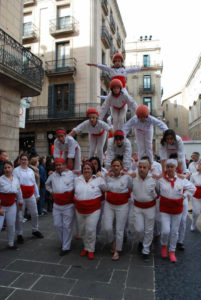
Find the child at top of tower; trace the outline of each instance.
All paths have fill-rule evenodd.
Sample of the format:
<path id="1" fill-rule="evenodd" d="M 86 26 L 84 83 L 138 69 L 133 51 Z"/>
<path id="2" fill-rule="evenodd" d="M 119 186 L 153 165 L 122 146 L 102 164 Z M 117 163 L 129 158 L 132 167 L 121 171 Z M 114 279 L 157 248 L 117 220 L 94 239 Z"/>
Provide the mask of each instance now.
<path id="1" fill-rule="evenodd" d="M 117 79 L 113 79 L 110 83 L 110 87 L 111 91 L 106 98 L 103 104 L 100 109 L 99 116 L 100 120 L 102 120 L 110 108 L 111 112 L 111 115 L 113 120 L 113 124 L 114 130 L 121 129 L 122 129 L 124 123 L 125 123 L 127 108 L 127 104 L 133 112 L 135 112 L 137 108 L 137 104 L 136 103 L 129 95 L 124 93 L 123 88 L 123 86 L 121 80 Z"/>

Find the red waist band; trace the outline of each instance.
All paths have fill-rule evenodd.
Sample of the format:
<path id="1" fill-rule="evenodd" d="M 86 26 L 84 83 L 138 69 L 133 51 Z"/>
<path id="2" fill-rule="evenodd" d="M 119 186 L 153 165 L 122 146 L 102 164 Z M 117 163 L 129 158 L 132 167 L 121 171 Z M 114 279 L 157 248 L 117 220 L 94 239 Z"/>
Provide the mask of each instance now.
<path id="1" fill-rule="evenodd" d="M 109 191 L 107 192 L 106 193 L 106 199 L 110 204 L 115 205 L 121 205 L 127 203 L 128 203 L 128 199 L 130 198 L 129 192 L 127 193 L 114 193 Z"/>
<path id="2" fill-rule="evenodd" d="M 171 199 L 161 196 L 160 197 L 160 212 L 163 212 L 169 214 L 178 214 L 182 213 L 183 209 L 183 198 L 177 199 Z"/>
<path id="3" fill-rule="evenodd" d="M 16 199 L 16 194 L 14 193 L 0 193 L 0 205 L 8 207 L 8 206 L 12 206 L 15 203 Z"/>
<path id="4" fill-rule="evenodd" d="M 76 210 L 81 214 L 90 214 L 94 212 L 99 209 L 100 209 L 101 205 L 102 196 L 94 199 L 84 200 L 77 200 L 74 196 L 74 201 Z"/>
<path id="5" fill-rule="evenodd" d="M 122 83 L 124 89 L 126 86 L 126 80 L 125 76 L 115 76 L 111 78 L 114 79 L 119 79 Z"/>
<path id="6" fill-rule="evenodd" d="M 55 204 L 60 205 L 64 205 L 68 204 L 73 203 L 73 201 L 74 191 L 69 191 L 71 192 L 59 193 L 53 193 L 54 200 Z"/>
<path id="7" fill-rule="evenodd" d="M 96 134 L 94 133 L 90 134 L 93 136 L 100 136 L 105 132 L 104 128 L 101 132 Z"/>
<path id="8" fill-rule="evenodd" d="M 196 186 L 196 190 L 193 196 L 194 197 L 198 199 L 201 199 L 201 186 Z"/>
<path id="9" fill-rule="evenodd" d="M 140 202 L 134 199 L 134 203 L 133 204 L 137 207 L 145 209 L 155 206 L 156 202 L 156 199 L 152 200 L 153 201 L 144 202 Z"/>
<path id="10" fill-rule="evenodd" d="M 33 186 L 29 186 L 21 185 L 21 189 L 22 193 L 24 199 L 30 198 L 34 193 L 34 184 Z"/>
<path id="11" fill-rule="evenodd" d="M 125 101 L 121 107 L 114 106 L 112 107 L 119 110 L 123 108 L 124 108 L 124 107 L 127 103 Z"/>

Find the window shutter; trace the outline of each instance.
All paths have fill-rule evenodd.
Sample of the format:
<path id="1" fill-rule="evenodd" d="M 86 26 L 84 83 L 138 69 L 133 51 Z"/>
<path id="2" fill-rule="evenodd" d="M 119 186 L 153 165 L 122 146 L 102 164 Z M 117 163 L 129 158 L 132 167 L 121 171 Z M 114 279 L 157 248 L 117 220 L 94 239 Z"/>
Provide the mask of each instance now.
<path id="1" fill-rule="evenodd" d="M 49 85 L 48 88 L 48 116 L 49 118 L 54 117 L 55 106 L 54 99 L 55 101 L 54 97 L 55 99 L 54 94 L 54 89 L 55 91 L 54 85 Z"/>
<path id="2" fill-rule="evenodd" d="M 72 114 L 73 116 L 74 112 L 75 106 L 74 108 L 75 102 L 75 83 L 73 82 L 74 83 L 69 83 L 69 110 L 70 114 Z"/>

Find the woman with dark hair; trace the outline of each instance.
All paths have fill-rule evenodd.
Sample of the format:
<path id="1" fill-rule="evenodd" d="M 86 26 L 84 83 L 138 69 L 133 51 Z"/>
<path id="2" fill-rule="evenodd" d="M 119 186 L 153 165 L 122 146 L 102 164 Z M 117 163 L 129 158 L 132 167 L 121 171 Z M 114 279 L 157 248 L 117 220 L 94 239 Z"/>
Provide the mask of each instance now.
<path id="1" fill-rule="evenodd" d="M 15 227 L 17 207 L 18 206 L 20 211 L 22 210 L 23 200 L 19 182 L 17 178 L 18 177 L 13 176 L 13 164 L 9 161 L 5 161 L 4 164 L 4 173 L 5 174 L 0 177 L 0 231 L 1 231 L 4 221 L 6 218 L 6 223 L 8 239 L 8 248 L 11 249 L 17 249 L 17 248 L 14 244 Z"/>
<path id="2" fill-rule="evenodd" d="M 171 129 L 169 129 L 164 132 L 163 137 L 161 140 L 161 144 L 160 155 L 162 168 L 163 174 L 165 170 L 165 163 L 167 159 L 169 159 L 171 154 L 176 153 L 177 153 L 178 161 L 178 169 L 177 173 L 182 173 L 182 169 L 183 171 L 185 168 L 185 158 L 183 142 L 180 136 L 176 135 L 174 131 Z"/>
<path id="3" fill-rule="evenodd" d="M 106 185 L 104 179 L 100 177 L 96 177 L 94 167 L 92 163 L 87 161 L 82 164 L 82 175 L 75 179 L 75 186 L 74 199 L 79 230 L 80 234 L 83 237 L 84 249 L 80 254 L 82 256 L 86 256 L 88 252 L 88 259 L 93 259 L 94 257 L 95 246 L 96 238 L 96 229 L 98 220 L 99 220 L 101 204 L 102 194 L 106 189 Z"/>

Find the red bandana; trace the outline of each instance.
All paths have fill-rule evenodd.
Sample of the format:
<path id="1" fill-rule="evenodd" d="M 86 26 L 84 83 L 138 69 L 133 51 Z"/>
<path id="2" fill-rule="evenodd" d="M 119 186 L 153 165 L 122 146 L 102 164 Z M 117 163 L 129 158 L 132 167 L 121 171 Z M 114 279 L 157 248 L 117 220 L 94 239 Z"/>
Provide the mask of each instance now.
<path id="1" fill-rule="evenodd" d="M 176 177 L 172 178 L 173 177 L 167 177 L 167 173 L 165 171 L 164 177 L 167 181 L 171 183 L 171 187 L 174 188 L 174 182 L 175 182 L 177 178 Z"/>

